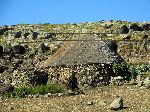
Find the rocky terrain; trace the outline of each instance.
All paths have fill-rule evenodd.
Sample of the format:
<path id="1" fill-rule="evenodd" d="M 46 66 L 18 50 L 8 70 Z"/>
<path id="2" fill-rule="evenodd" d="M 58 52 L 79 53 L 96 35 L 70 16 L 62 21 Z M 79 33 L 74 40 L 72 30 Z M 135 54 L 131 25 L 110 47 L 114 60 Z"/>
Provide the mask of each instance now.
<path id="1" fill-rule="evenodd" d="M 85 90 L 85 95 L 83 94 L 72 96 L 63 96 L 57 97 L 53 96 L 47 97 L 47 96 L 38 98 L 34 98 L 14 99 L 7 99 L 0 102 L 0 108 L 1 108 L 0 112 L 4 112 L 8 111 L 15 112 L 113 112 L 113 110 L 110 110 L 110 106 L 109 108 L 110 103 L 114 100 L 116 95 L 122 96 L 123 100 L 123 112 L 149 112 L 150 108 L 149 106 L 150 104 L 150 98 L 149 94 L 150 90 L 144 89 L 140 89 L 134 86 L 113 86 L 111 87 L 102 87 L 96 88 L 94 89 L 90 88 L 87 90 Z"/>
<path id="2" fill-rule="evenodd" d="M 150 88 L 150 78 L 149 80 L 150 73 L 150 22 L 139 22 L 135 23 L 126 21 L 112 21 L 114 20 L 107 21 L 101 21 L 93 23 L 90 22 L 67 24 L 48 24 L 50 23 L 42 24 L 21 24 L 9 26 L 1 26 L 0 29 L 0 87 L 3 88 L 3 85 L 9 83 L 15 87 L 34 86 L 42 84 L 50 83 L 50 75 L 53 72 L 49 69 L 43 68 L 40 66 L 48 61 L 49 57 L 54 56 L 60 51 L 61 52 L 70 44 L 69 40 L 74 40 L 78 38 L 77 41 L 81 41 L 82 37 L 86 35 L 86 33 L 99 39 L 107 41 L 111 40 L 116 41 L 118 46 L 117 51 L 119 55 L 123 58 L 126 63 L 136 65 L 137 69 L 131 68 L 133 72 L 132 73 L 143 75 L 143 79 L 137 80 L 132 80 L 128 83 L 132 85 L 137 84 L 138 88 L 130 86 L 123 86 L 119 87 L 114 86 L 113 88 L 105 87 L 102 88 L 104 92 L 97 90 L 90 89 L 85 92 L 85 95 L 69 96 L 56 97 L 44 98 L 19 99 L 12 99 L 14 98 L 4 100 L 0 99 L 0 107 L 2 112 L 6 110 L 12 106 L 13 111 L 51 111 L 56 111 L 56 107 L 59 112 L 68 111 L 97 111 L 107 111 L 111 110 L 107 108 L 109 103 L 115 97 L 112 95 L 118 95 L 123 96 L 127 108 L 123 109 L 123 111 L 148 111 L 150 110 L 148 106 L 150 102 L 148 102 L 149 98 L 148 94 L 149 90 L 146 88 Z M 117 71 L 119 76 L 111 79 L 111 85 L 122 85 L 122 83 L 127 84 L 122 79 L 119 73 L 122 73 Z M 91 45 L 87 43 L 82 45 L 86 48 L 89 53 L 87 48 Z M 76 56 L 79 53 L 75 53 L 72 48 L 72 55 Z M 54 78 L 54 83 L 60 82 L 55 77 L 51 77 Z M 97 74 L 89 69 L 89 74 Z M 38 101 L 39 107 L 34 103 Z M 5 91 L 11 91 L 9 89 L 5 88 Z M 79 46 L 78 51 L 82 51 Z M 143 70 L 138 71 L 139 68 L 142 68 Z M 69 61 L 70 57 L 65 59 Z M 85 83 L 84 87 L 85 89 L 87 85 Z M 82 44 L 76 44 L 81 46 Z M 83 54 L 86 54 L 85 50 Z M 90 51 L 93 53 L 96 51 Z M 49 102 L 51 99 L 52 103 Z M 67 42 L 69 44 L 64 44 Z M 7 86 L 10 88 L 12 86 Z M 25 104 L 24 102 L 29 102 Z M 73 107 L 76 105 L 76 108 Z M 31 108 L 31 104 L 33 105 Z"/>
<path id="3" fill-rule="evenodd" d="M 150 50 L 149 49 L 150 45 L 148 41 L 150 40 L 150 34 L 149 29 L 150 23 L 147 22 L 143 23 L 135 23 L 124 21 L 115 21 L 111 20 L 109 21 L 101 21 L 93 23 L 87 22 L 83 23 L 65 24 L 37 24 L 33 25 L 25 24 L 21 24 L 9 26 L 1 26 L 0 31 L 0 52 L 1 56 L 0 63 L 0 69 L 1 77 L 5 75 L 5 79 L 0 79 L 2 83 L 3 81 L 8 79 L 16 85 L 17 81 L 16 78 L 22 78 L 22 80 L 26 79 L 28 75 L 33 74 L 34 71 L 42 72 L 38 69 L 37 65 L 40 65 L 42 61 L 46 60 L 49 57 L 54 53 L 62 46 L 64 42 L 63 40 L 73 39 L 76 37 L 80 38 L 84 34 L 53 34 L 56 33 L 111 33 L 116 33 L 114 34 L 101 34 L 97 35 L 102 39 L 109 40 L 132 40 L 133 42 L 126 43 L 118 42 L 118 52 L 124 59 L 130 63 L 142 63 L 140 62 L 148 63 L 149 59 Z M 11 80 L 15 79 L 15 81 Z M 117 34 L 122 33 L 124 34 Z"/>

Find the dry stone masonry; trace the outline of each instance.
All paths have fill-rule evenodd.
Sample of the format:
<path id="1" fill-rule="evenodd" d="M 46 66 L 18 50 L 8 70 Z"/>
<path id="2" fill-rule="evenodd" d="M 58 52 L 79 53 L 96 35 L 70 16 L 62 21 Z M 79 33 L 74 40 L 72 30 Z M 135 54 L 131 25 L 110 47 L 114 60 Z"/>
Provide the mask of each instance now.
<path id="1" fill-rule="evenodd" d="M 114 73 L 112 69 L 112 65 L 115 63 L 120 63 L 125 62 L 117 52 L 117 46 L 115 42 L 114 41 L 110 42 L 106 42 L 98 40 L 95 39 L 98 39 L 94 36 L 90 36 L 86 35 L 82 37 L 81 41 L 77 41 L 67 42 L 59 49 L 47 60 L 43 63 L 41 67 L 49 69 L 49 83 L 57 83 L 61 82 L 63 83 L 67 83 L 67 79 L 71 76 L 72 72 L 77 72 L 77 78 L 79 82 L 79 85 L 86 85 L 97 86 L 98 83 L 108 84 L 110 81 L 111 76 L 114 76 Z M 93 39 L 96 41 L 91 41 L 89 40 Z"/>

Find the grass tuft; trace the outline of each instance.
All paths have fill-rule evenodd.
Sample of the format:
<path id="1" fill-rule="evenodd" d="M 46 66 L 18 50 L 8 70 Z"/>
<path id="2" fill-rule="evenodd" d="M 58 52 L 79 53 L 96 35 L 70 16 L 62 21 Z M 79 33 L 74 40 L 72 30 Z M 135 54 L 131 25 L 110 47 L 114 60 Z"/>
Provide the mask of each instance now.
<path id="1" fill-rule="evenodd" d="M 3 94 L 1 95 L 5 98 L 12 98 L 10 97 L 17 98 L 22 98 L 26 96 L 27 95 L 41 94 L 42 95 L 49 93 L 60 93 L 65 92 L 65 87 L 63 85 L 53 84 L 48 84 L 46 85 L 37 86 L 31 87 L 25 87 L 15 88 L 13 92 Z"/>

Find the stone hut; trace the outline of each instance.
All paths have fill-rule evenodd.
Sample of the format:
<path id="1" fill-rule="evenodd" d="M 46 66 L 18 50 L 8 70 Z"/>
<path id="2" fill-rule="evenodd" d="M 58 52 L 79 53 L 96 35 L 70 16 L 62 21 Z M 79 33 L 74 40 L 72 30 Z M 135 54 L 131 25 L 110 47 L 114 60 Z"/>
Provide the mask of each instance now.
<path id="1" fill-rule="evenodd" d="M 117 45 L 115 41 L 104 41 L 100 40 L 97 36 L 85 35 L 82 37 L 79 38 L 81 39 L 76 39 L 69 41 L 64 42 L 64 43 L 61 48 L 58 49 L 49 59 L 42 63 L 40 67 L 43 68 L 47 68 L 49 71 L 49 83 L 66 83 L 68 78 L 69 78 L 73 71 L 77 72 L 77 78 L 80 86 L 81 85 L 90 85 L 95 86 L 100 83 L 103 83 L 108 84 L 110 79 L 112 75 L 114 75 L 112 68 L 112 64 L 115 63 L 120 63 L 124 61 L 121 57 L 117 52 Z"/>

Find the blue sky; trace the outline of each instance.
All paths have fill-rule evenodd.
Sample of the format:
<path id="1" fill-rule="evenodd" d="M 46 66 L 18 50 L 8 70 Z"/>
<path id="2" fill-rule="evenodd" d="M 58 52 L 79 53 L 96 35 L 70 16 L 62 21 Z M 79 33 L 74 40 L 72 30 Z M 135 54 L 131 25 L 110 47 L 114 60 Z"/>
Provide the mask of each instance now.
<path id="1" fill-rule="evenodd" d="M 89 22 L 94 22 L 102 20 L 111 20 L 109 19 L 117 20 L 138 21 L 150 21 L 150 0 L 0 0 L 0 25 L 11 25 L 23 23 L 26 24 L 47 23 L 53 23 L 57 24 L 64 23 L 70 23 Z"/>

